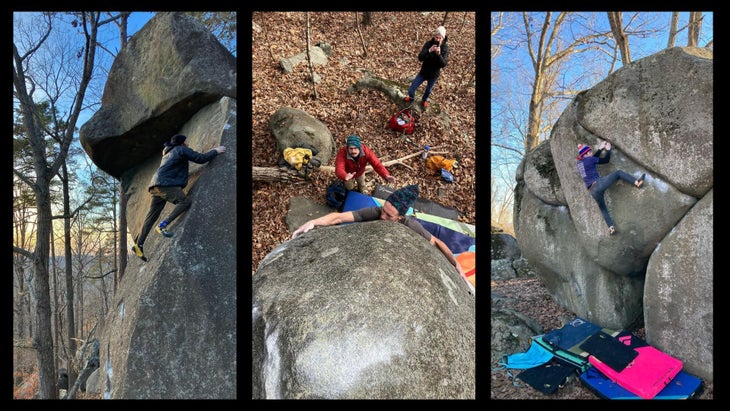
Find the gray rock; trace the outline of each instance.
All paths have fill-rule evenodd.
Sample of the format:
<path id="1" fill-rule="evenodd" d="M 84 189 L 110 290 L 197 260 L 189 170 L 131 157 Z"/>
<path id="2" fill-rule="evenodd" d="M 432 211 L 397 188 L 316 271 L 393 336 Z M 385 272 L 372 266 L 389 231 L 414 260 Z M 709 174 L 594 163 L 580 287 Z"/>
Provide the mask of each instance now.
<path id="1" fill-rule="evenodd" d="M 596 324 L 613 329 L 628 327 L 643 314 L 647 339 L 676 353 L 686 366 L 708 381 L 712 380 L 712 310 L 707 285 L 712 283 L 713 96 L 713 50 L 700 48 L 674 47 L 633 62 L 610 75 L 594 87 L 578 95 L 562 114 L 552 129 L 551 138 L 526 154 L 516 173 L 514 220 L 516 238 L 522 254 L 560 305 Z M 587 191 L 576 169 L 575 160 L 577 143 L 596 145 L 602 139 L 610 141 L 613 147 L 610 163 L 598 167 L 602 176 L 619 169 L 637 177 L 647 174 L 641 190 L 620 181 L 606 192 L 606 202 L 618 232 L 610 235 L 596 203 Z"/>
<path id="2" fill-rule="evenodd" d="M 160 12 L 135 34 L 117 56 L 110 70 L 103 94 L 101 108 L 80 128 L 79 139 L 84 149 L 98 167 L 118 179 L 126 171 L 158 153 L 163 142 L 170 139 L 196 112 L 223 97 L 236 98 L 236 59 L 204 26 L 191 17 L 181 13 Z"/>
<path id="3" fill-rule="evenodd" d="M 269 128 L 276 141 L 277 152 L 281 154 L 287 147 L 295 147 L 301 144 L 306 144 L 315 148 L 318 152 L 316 157 L 320 159 L 322 164 L 327 164 L 334 155 L 335 147 L 333 136 L 325 124 L 302 110 L 288 107 L 282 107 L 275 112 L 271 117 L 269 121 Z"/>
<path id="4" fill-rule="evenodd" d="M 475 308 L 473 297 L 456 271 L 437 249 L 404 225 L 387 221 L 375 221 L 317 228 L 283 244 L 266 256 L 253 277 L 252 320 L 253 398 L 316 399 L 450 399 L 475 397 Z"/>

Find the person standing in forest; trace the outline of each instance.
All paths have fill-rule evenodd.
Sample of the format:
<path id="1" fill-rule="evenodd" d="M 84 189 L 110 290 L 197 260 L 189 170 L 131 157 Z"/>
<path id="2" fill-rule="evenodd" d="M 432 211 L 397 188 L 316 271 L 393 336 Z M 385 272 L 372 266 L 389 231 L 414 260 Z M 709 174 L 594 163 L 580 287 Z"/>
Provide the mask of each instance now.
<path id="1" fill-rule="evenodd" d="M 395 179 L 382 164 L 374 152 L 363 144 L 357 135 L 350 135 L 346 141 L 346 145 L 339 150 L 336 156 L 335 163 L 335 174 L 338 179 L 343 181 L 345 186 L 346 190 L 356 190 L 362 193 L 364 186 L 364 174 L 368 163 L 372 166 L 374 171 L 389 183 L 395 183 Z"/>
<path id="2" fill-rule="evenodd" d="M 590 194 L 598 204 L 603 217 L 608 226 L 609 234 L 613 235 L 616 230 L 612 219 L 607 209 L 604 197 L 605 191 L 620 179 L 632 184 L 637 188 L 641 188 L 645 178 L 645 174 L 643 174 L 637 179 L 622 170 L 617 170 L 607 175 L 602 177 L 598 174 L 597 167 L 598 164 L 605 164 L 610 161 L 611 149 L 611 144 L 603 140 L 598 147 L 598 151 L 594 154 L 591 146 L 580 144 L 578 146 L 578 154 L 576 158 L 576 166 Z M 605 148 L 605 155 L 603 155 Z"/>
<path id="3" fill-rule="evenodd" d="M 132 250 L 136 256 L 144 261 L 148 261 L 143 250 L 143 245 L 149 232 L 163 210 L 167 202 L 174 204 L 174 208 L 170 214 L 160 222 L 155 231 L 167 238 L 174 236 L 167 228 L 170 223 L 182 213 L 188 210 L 192 203 L 192 198 L 184 193 L 183 188 L 187 186 L 189 175 L 188 167 L 190 161 L 201 164 L 206 163 L 227 150 L 224 146 L 218 146 L 205 153 L 199 153 L 189 148 L 186 143 L 186 135 L 178 134 L 172 137 L 170 141 L 164 143 L 163 154 L 160 165 L 154 174 L 149 185 L 148 190 L 152 197 L 149 211 L 144 221 L 139 235 L 135 240 Z"/>
<path id="4" fill-rule="evenodd" d="M 433 37 L 424 44 L 418 56 L 418 60 L 422 63 L 420 70 L 412 82 L 408 90 L 408 94 L 403 100 L 408 103 L 414 100 L 416 90 L 424 81 L 427 82 L 426 87 L 421 100 L 422 108 L 425 110 L 429 105 L 428 99 L 437 80 L 439 78 L 441 69 L 447 65 L 449 54 L 449 47 L 447 43 L 446 30 L 443 26 L 439 26 L 433 33 Z"/>

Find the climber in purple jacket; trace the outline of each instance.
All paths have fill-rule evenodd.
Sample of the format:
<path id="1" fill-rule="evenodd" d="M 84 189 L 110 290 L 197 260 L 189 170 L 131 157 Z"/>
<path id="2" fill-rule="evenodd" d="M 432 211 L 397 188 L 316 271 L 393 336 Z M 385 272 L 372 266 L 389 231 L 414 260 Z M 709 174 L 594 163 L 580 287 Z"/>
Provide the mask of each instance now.
<path id="1" fill-rule="evenodd" d="M 597 170 L 597 164 L 605 164 L 610 161 L 611 145 L 609 142 L 603 141 L 598 145 L 598 151 L 594 154 L 591 146 L 580 144 L 578 146 L 578 154 L 576 158 L 576 166 L 590 194 L 598 204 L 601 212 L 609 230 L 609 234 L 612 235 L 616 232 L 612 218 L 608 212 L 603 193 L 620 179 L 633 184 L 638 188 L 642 187 L 646 174 L 642 174 L 640 178 L 636 179 L 631 175 L 621 170 L 617 170 L 604 177 L 600 176 Z M 605 151 L 605 156 L 601 156 Z"/>

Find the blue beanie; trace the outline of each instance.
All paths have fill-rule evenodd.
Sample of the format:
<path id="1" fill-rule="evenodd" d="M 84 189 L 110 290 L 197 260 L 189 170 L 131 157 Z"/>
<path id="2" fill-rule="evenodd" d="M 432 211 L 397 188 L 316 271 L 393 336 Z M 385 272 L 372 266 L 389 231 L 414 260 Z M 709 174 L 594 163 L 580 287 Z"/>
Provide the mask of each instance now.
<path id="1" fill-rule="evenodd" d="M 419 195 L 418 185 L 410 185 L 403 188 L 396 190 L 387 197 L 386 201 L 390 202 L 397 210 L 400 215 L 404 216 L 415 201 Z"/>
<path id="2" fill-rule="evenodd" d="M 171 139 L 171 145 L 175 146 L 180 145 L 184 143 L 186 139 L 186 136 L 181 134 L 176 134 L 178 135 L 174 135 Z"/>
<path id="3" fill-rule="evenodd" d="M 350 135 L 347 139 L 346 146 L 354 146 L 358 148 L 360 150 L 362 150 L 361 142 L 360 138 L 356 135 Z"/>

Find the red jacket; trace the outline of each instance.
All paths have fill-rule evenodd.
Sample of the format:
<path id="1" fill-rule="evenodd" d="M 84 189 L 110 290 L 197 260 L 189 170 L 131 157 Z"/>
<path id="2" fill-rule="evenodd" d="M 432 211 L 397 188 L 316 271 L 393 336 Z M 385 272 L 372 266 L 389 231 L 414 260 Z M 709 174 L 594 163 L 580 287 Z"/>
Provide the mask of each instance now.
<path id="1" fill-rule="evenodd" d="M 338 179 L 344 180 L 347 173 L 355 173 L 354 178 L 361 176 L 363 174 L 368 163 L 372 166 L 375 172 L 385 179 L 390 175 L 386 168 L 382 165 L 380 161 L 372 151 L 363 144 L 361 144 L 361 152 L 357 159 L 353 159 L 347 152 L 347 146 L 343 147 L 338 151 L 335 162 L 335 174 Z"/>

